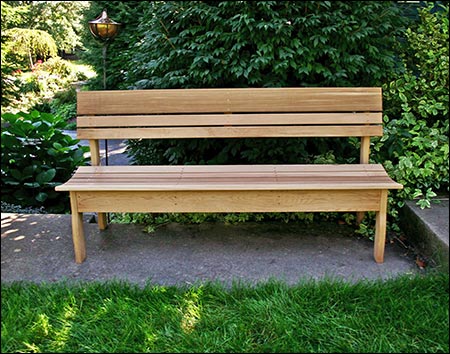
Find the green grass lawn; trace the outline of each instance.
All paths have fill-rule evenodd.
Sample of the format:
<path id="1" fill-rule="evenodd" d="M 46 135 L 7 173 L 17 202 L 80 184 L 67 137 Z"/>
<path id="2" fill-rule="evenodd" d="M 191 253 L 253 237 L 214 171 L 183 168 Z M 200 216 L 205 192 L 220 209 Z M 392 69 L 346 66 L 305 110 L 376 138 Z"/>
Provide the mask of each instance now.
<path id="1" fill-rule="evenodd" d="M 336 280 L 304 281 L 292 287 L 280 282 L 270 281 L 259 285 L 237 284 L 230 287 L 212 283 L 182 287 L 148 285 L 143 288 L 123 282 L 93 283 L 55 283 L 47 285 L 38 285 L 23 283 L 2 284 L 1 331 L 1 352 L 107 352 L 111 353 L 136 352 L 333 352 L 363 353 L 390 352 L 436 353 L 449 351 L 449 274 L 432 273 L 425 275 L 403 276 L 394 280 L 382 281 L 362 281 L 351 284 Z"/>

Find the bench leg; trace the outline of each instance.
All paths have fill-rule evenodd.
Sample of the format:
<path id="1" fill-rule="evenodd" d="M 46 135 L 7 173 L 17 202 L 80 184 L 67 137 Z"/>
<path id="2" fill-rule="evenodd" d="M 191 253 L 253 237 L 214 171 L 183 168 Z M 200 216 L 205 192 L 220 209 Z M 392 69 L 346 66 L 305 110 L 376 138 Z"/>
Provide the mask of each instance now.
<path id="1" fill-rule="evenodd" d="M 386 230 L 387 222 L 386 224 L 387 216 L 387 196 L 388 190 L 381 190 L 380 210 L 376 212 L 375 238 L 374 243 L 374 258 L 377 263 L 384 263 L 384 255 L 386 235 Z"/>
<path id="2" fill-rule="evenodd" d="M 83 224 L 83 213 L 78 212 L 77 198 L 76 192 L 71 192 L 70 195 L 71 210 L 72 218 L 72 235 L 74 247 L 75 259 L 75 263 L 81 263 L 85 260 L 86 256 L 86 249 L 84 233 Z"/>
<path id="3" fill-rule="evenodd" d="M 89 141 L 91 156 L 91 161 L 93 166 L 97 166 L 101 165 L 100 154 L 100 149 L 99 140 L 95 140 L 91 139 Z M 107 214 L 105 213 L 98 213 L 97 218 L 98 216 L 98 226 L 100 230 L 102 230 L 106 229 L 107 225 Z"/>
<path id="4" fill-rule="evenodd" d="M 105 230 L 107 226 L 107 214 L 105 213 L 98 213 L 98 226 L 100 230 Z"/>
<path id="5" fill-rule="evenodd" d="M 356 215 L 356 223 L 357 225 L 361 224 L 361 223 L 365 216 L 365 212 L 357 212 Z"/>

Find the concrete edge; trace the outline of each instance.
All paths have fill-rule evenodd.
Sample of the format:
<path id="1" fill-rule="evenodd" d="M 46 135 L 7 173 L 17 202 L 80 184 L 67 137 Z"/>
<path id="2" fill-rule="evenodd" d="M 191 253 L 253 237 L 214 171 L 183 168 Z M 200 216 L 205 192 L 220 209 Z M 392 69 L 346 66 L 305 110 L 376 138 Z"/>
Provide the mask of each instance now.
<path id="1" fill-rule="evenodd" d="M 442 199 L 438 201 L 442 204 L 434 204 L 428 209 L 422 209 L 416 205 L 414 201 L 410 201 L 406 202 L 404 207 L 400 211 L 400 227 L 416 250 L 428 260 L 430 266 L 449 273 L 449 247 L 448 224 L 449 212 L 448 199 Z"/>

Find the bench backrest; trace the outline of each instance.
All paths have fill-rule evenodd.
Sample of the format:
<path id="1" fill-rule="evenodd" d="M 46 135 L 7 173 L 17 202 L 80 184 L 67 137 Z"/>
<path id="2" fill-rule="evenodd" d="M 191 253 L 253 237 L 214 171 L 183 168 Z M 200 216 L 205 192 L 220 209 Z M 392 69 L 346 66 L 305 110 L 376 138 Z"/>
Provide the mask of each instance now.
<path id="1" fill-rule="evenodd" d="M 90 140 L 93 165 L 99 165 L 98 139 L 204 138 L 285 137 L 361 137 L 360 163 L 369 163 L 370 136 L 382 136 L 382 95 L 381 88 L 243 88 L 221 89 L 181 89 L 110 91 L 78 91 L 77 104 L 77 117 L 78 138 Z"/>

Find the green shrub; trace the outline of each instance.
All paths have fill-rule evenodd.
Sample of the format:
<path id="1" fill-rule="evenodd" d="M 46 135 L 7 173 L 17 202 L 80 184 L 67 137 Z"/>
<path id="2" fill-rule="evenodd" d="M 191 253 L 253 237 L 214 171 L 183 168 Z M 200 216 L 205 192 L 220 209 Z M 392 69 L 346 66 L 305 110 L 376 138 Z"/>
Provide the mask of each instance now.
<path id="1" fill-rule="evenodd" d="M 69 89 L 62 91 L 56 92 L 52 100 L 49 102 L 50 112 L 51 113 L 60 117 L 68 123 L 67 129 L 73 129 L 76 125 L 75 121 L 77 108 L 77 93 L 75 87 L 70 87 Z"/>
<path id="2" fill-rule="evenodd" d="M 132 57 L 124 70 L 127 74 L 123 83 L 117 87 L 138 89 L 204 87 L 352 86 L 377 86 L 394 76 L 398 69 L 396 37 L 401 34 L 406 20 L 400 13 L 400 9 L 392 2 L 346 2 L 334 1 L 300 2 L 288 1 L 240 2 L 222 1 L 218 2 L 172 1 L 156 3 L 153 10 L 142 13 L 144 18 L 137 30 L 144 38 L 129 49 Z M 211 164 L 254 163 L 311 163 L 315 156 L 331 152 L 342 163 L 354 161 L 358 158 L 354 140 L 340 139 L 201 139 L 197 140 L 158 140 L 129 142 L 129 155 L 139 164 L 169 163 L 174 164 L 207 163 Z"/>
<path id="3" fill-rule="evenodd" d="M 374 1 L 368 2 L 318 1 L 299 2 L 289 1 L 236 2 L 232 1 L 204 2 L 195 1 L 158 2 L 151 10 L 144 13 L 137 32 L 141 32 L 144 40 L 136 42 L 135 46 L 129 48 L 133 59 L 128 65 L 127 75 L 125 84 L 140 88 L 227 87 L 332 86 L 370 86 L 379 84 L 392 75 L 396 67 L 396 54 L 394 49 L 397 37 L 404 27 L 406 18 L 401 16 L 399 8 L 392 2 Z"/>
<path id="4" fill-rule="evenodd" d="M 2 106 L 2 113 L 16 113 L 19 111 L 29 111 L 36 110 L 49 113 L 60 114 L 67 120 L 75 117 L 76 95 L 73 83 L 87 78 L 86 69 L 81 65 L 74 65 L 68 61 L 57 57 L 44 62 L 38 62 L 32 71 L 21 74 L 16 76 L 15 95 L 14 99 L 9 99 L 7 106 Z M 52 102 L 55 97 L 57 98 L 56 102 Z M 57 107 L 60 103 L 64 107 Z"/>
<path id="5" fill-rule="evenodd" d="M 391 176 L 400 183 L 404 184 L 404 189 L 395 193 L 397 206 L 402 207 L 404 200 L 418 198 L 417 204 L 423 207 L 429 207 L 431 198 L 440 193 L 449 193 L 449 146 L 448 142 L 449 126 L 449 57 L 448 19 L 449 9 L 448 4 L 440 6 L 440 11 L 433 11 L 435 4 L 431 4 L 419 11 L 420 21 L 417 27 L 407 29 L 406 34 L 407 47 L 403 57 L 405 73 L 384 86 L 384 96 L 386 104 L 385 115 L 385 132 L 383 137 L 375 143 L 375 159 L 383 163 Z"/>
<path id="6" fill-rule="evenodd" d="M 44 62 L 40 65 L 39 69 L 47 72 L 51 74 L 61 76 L 59 77 L 69 78 L 75 74 L 73 66 L 67 61 L 59 57 L 53 57 Z"/>
<path id="7" fill-rule="evenodd" d="M 1 68 L 1 112 L 5 113 L 8 106 L 12 104 L 15 101 L 19 99 L 20 95 L 20 88 L 19 90 L 20 81 L 17 74 L 20 72 L 15 64 L 11 63 L 2 63 Z"/>
<path id="8" fill-rule="evenodd" d="M 127 66 L 125 81 L 117 87 L 138 89 L 204 87 L 360 86 L 377 86 L 391 79 L 403 69 L 398 66 L 398 36 L 402 35 L 406 21 L 395 4 L 390 2 L 295 2 L 291 1 L 281 2 L 201 2 L 173 1 L 157 3 L 152 11 L 146 11 L 136 33 L 142 33 L 142 39 L 129 49 L 133 58 Z M 359 160 L 357 139 L 204 139 L 133 141 L 128 142 L 128 154 L 136 164 L 221 164 L 256 163 L 351 163 Z M 274 217 L 283 220 L 302 219 L 294 213 L 290 215 L 275 212 Z M 252 220 L 249 214 L 240 216 L 227 215 L 227 219 Z M 353 218 L 345 214 L 347 221 Z"/>
<path id="9" fill-rule="evenodd" d="M 2 122 L 1 145 L 2 150 L 1 165 L 1 175 L 2 201 L 13 204 L 31 207 L 44 207 L 50 212 L 64 212 L 68 210 L 69 202 L 67 193 L 57 193 L 53 188 L 67 181 L 78 166 L 86 164 L 84 154 L 88 149 L 79 145 L 79 141 L 63 133 L 67 123 L 61 118 L 47 113 L 41 113 L 33 110 L 30 114 L 21 112 L 17 114 L 6 113 L 2 115 Z"/>

